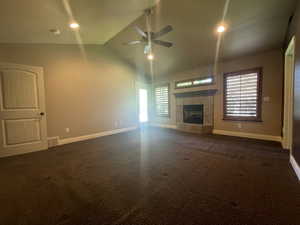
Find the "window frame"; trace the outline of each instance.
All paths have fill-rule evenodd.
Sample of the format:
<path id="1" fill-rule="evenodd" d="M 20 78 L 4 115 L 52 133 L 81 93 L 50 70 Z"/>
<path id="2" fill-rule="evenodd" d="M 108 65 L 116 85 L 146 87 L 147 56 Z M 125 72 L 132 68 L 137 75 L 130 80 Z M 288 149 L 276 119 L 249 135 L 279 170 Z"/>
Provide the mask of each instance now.
<path id="1" fill-rule="evenodd" d="M 215 83 L 215 79 L 213 75 L 210 76 L 200 77 L 183 80 L 177 81 L 175 83 L 175 89 L 181 89 L 190 88 L 202 86 L 214 85 Z M 209 78 L 212 78 L 212 82 L 208 84 L 200 84 L 194 85 L 192 84 L 191 86 L 181 87 L 177 87 L 178 82 L 179 83 L 188 82 L 193 82 L 197 80 L 204 80 Z"/>
<path id="2" fill-rule="evenodd" d="M 156 117 L 161 117 L 170 118 L 170 83 L 167 83 L 163 84 L 159 84 L 154 86 L 154 93 L 153 91 L 154 95 L 155 109 L 155 113 Z M 157 107 L 156 94 L 156 88 L 160 88 L 163 87 L 167 87 L 168 89 L 168 114 L 166 115 L 159 114 L 157 111 Z"/>
<path id="3" fill-rule="evenodd" d="M 234 72 L 224 73 L 223 80 L 223 120 L 234 121 L 239 121 L 258 122 L 262 122 L 262 91 L 263 73 L 263 69 L 262 67 L 259 67 L 255 68 L 237 71 Z M 241 75 L 241 76 L 246 75 L 253 73 L 257 73 L 258 77 L 257 82 L 257 110 L 256 117 L 252 117 L 232 116 L 228 116 L 226 115 L 227 101 L 227 77 Z"/>

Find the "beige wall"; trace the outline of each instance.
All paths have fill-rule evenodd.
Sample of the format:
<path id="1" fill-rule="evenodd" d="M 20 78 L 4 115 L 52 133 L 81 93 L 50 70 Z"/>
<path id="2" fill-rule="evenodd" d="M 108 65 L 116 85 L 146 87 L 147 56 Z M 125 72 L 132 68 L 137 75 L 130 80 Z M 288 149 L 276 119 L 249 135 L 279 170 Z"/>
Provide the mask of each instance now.
<path id="1" fill-rule="evenodd" d="M 73 137 L 90 134 L 113 129 L 137 126 L 137 115 L 135 81 L 137 77 L 135 71 L 105 47 L 97 45 L 85 45 L 85 54 L 80 51 L 79 47 L 74 45 L 2 45 L 0 47 L 0 61 L 21 64 L 44 67 L 48 129 L 48 137 L 59 136 L 60 138 Z M 278 50 L 245 57 L 218 64 L 218 72 L 215 85 L 189 89 L 182 89 L 178 91 L 190 91 L 211 88 L 215 88 L 219 90 L 214 98 L 214 129 L 245 132 L 278 136 L 281 134 L 282 89 L 283 81 L 283 60 L 281 52 Z M 238 122 L 223 121 L 223 73 L 252 68 L 263 66 L 263 97 L 270 97 L 270 102 L 263 102 L 262 109 L 262 123 L 254 122 L 241 122 L 242 128 L 238 128 Z M 151 117 L 152 122 L 174 125 L 176 124 L 174 86 L 175 81 L 194 77 L 205 76 L 212 74 L 213 66 L 202 66 L 195 69 L 156 78 L 156 83 L 171 82 L 171 118 L 163 118 Z M 70 133 L 65 133 L 65 128 L 70 128 Z"/>
<path id="2" fill-rule="evenodd" d="M 275 50 L 251 56 L 242 57 L 238 59 L 217 64 L 218 72 L 216 76 L 216 85 L 204 86 L 200 88 L 194 88 L 182 89 L 179 91 L 192 91 L 204 89 L 216 88 L 218 91 L 214 98 L 214 129 L 221 130 L 243 132 L 277 136 L 281 136 L 282 112 L 282 98 L 283 76 L 283 57 L 280 50 Z M 263 67 L 263 97 L 269 97 L 271 101 L 262 103 L 262 122 L 245 122 L 223 121 L 223 74 L 227 72 L 232 72 L 247 69 L 255 68 L 256 67 Z M 176 124 L 174 88 L 175 81 L 182 80 L 194 77 L 205 76 L 213 74 L 213 65 L 200 67 L 193 70 L 181 72 L 176 74 L 172 74 L 167 77 L 159 77 L 156 79 L 156 83 L 161 83 L 170 82 L 171 93 L 170 97 L 171 109 L 171 118 L 159 118 L 152 115 L 152 122 L 156 123 L 174 125 Z M 241 123 L 242 128 L 238 128 L 238 123 Z"/>
<path id="3" fill-rule="evenodd" d="M 115 129 L 136 126 L 137 123 L 135 89 L 135 83 L 136 75 L 134 71 L 105 47 L 97 45 L 90 45 L 84 46 L 85 55 L 76 45 L 35 45 L 0 45 L 0 61 L 5 62 L 44 67 L 46 98 L 46 108 L 48 128 L 48 137 L 59 136 L 60 138 L 73 137 L 84 135 Z M 65 128 L 70 128 L 70 133 L 66 133 Z M 120 123 L 116 126 L 116 122 Z"/>

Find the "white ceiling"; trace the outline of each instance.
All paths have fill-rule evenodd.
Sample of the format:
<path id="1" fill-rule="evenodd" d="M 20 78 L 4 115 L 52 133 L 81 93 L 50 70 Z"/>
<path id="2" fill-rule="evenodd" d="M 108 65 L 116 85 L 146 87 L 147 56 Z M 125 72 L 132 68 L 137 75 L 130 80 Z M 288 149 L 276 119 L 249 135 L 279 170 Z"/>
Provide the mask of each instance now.
<path id="1" fill-rule="evenodd" d="M 228 27 L 221 42 L 218 55 L 220 60 L 226 60 L 273 49 L 279 49 L 283 47 L 288 25 L 289 18 L 293 14 L 297 0 L 183 0 L 161 0 L 155 8 L 152 18 L 152 30 L 157 31 L 169 24 L 173 26 L 174 30 L 168 34 L 160 38 L 162 40 L 173 42 L 175 46 L 168 48 L 154 45 L 153 50 L 155 57 L 153 69 L 155 75 L 167 74 L 176 71 L 189 69 L 201 65 L 209 64 L 213 63 L 215 58 L 218 40 L 218 36 L 215 31 L 217 26 L 225 14 L 224 20 Z M 124 46 L 122 43 L 133 40 L 138 40 L 141 38 L 133 29 L 134 23 L 146 31 L 145 21 L 145 17 L 141 17 L 109 41 L 106 45 L 111 48 L 128 62 L 133 65 L 141 71 L 150 74 L 150 67 L 148 61 L 143 53 L 143 44 L 131 46 Z M 227 10 L 225 10 L 225 2 L 229 2 Z"/>
<path id="2" fill-rule="evenodd" d="M 142 14 L 144 9 L 154 5 L 159 0 L 1 0 L 0 5 L 0 43 L 47 43 L 70 44 L 75 44 L 79 41 L 74 32 L 69 29 L 68 24 L 72 16 L 81 24 L 80 33 L 80 38 L 84 44 L 103 44 L 109 40 Z M 48 29 L 60 29 L 62 35 L 54 36 Z"/>
<path id="3" fill-rule="evenodd" d="M 293 14 L 297 0 L 0 0 L 0 43 L 42 43 L 75 44 L 82 42 L 84 44 L 105 44 L 128 62 L 143 72 L 150 74 L 149 63 L 143 53 L 143 45 L 129 46 L 123 46 L 124 42 L 141 39 L 139 35 L 133 30 L 134 23 L 146 31 L 145 17 L 141 16 L 146 8 L 156 5 L 152 18 L 152 30 L 157 31 L 170 23 L 175 30 L 160 39 L 175 43 L 172 48 L 166 48 L 155 45 L 154 52 L 156 56 L 154 62 L 154 73 L 158 75 L 195 67 L 200 64 L 212 63 L 215 59 L 217 38 L 215 31 L 217 25 L 223 18 L 225 1 L 229 2 L 228 8 L 224 18 L 228 28 L 221 43 L 219 56 L 222 60 L 268 50 L 282 48 L 284 41 L 290 16 Z M 78 36 L 68 26 L 72 16 L 81 24 Z M 48 31 L 54 28 L 61 29 L 61 35 L 56 36 Z"/>

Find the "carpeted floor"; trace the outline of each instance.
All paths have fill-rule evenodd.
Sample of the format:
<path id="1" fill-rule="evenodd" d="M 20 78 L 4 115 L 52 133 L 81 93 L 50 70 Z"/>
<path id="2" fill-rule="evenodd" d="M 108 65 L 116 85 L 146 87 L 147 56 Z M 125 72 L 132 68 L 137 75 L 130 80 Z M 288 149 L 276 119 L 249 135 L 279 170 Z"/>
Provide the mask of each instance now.
<path id="1" fill-rule="evenodd" d="M 0 159 L 0 225 L 91 225 L 106 224 L 139 225 L 191 225 L 208 224 L 219 225 L 223 224 L 234 225 L 240 224 L 271 225 L 300 225 L 300 185 L 290 165 L 288 152 L 281 149 L 279 144 L 275 143 L 214 135 L 193 135 L 165 129 L 149 128 L 141 131 L 135 131 L 101 138 L 57 147 L 46 151 L 14 157 Z"/>

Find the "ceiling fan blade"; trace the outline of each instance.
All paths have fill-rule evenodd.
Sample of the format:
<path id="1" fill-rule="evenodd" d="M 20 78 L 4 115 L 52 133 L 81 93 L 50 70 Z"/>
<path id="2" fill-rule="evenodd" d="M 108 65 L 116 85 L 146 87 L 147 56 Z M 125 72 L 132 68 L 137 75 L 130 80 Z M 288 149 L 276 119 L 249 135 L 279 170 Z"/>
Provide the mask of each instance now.
<path id="1" fill-rule="evenodd" d="M 137 41 L 139 40 L 135 41 L 131 41 L 123 44 L 126 45 L 133 45 L 138 44 L 143 42 L 141 41 Z"/>
<path id="2" fill-rule="evenodd" d="M 145 38 L 147 38 L 147 34 L 137 26 L 134 26 L 135 30 L 142 36 Z"/>
<path id="3" fill-rule="evenodd" d="M 173 29 L 174 28 L 170 25 L 169 25 L 165 27 L 158 32 L 155 33 L 152 37 L 152 39 L 155 39 L 160 37 L 172 31 Z"/>
<path id="4" fill-rule="evenodd" d="M 159 40 L 153 40 L 153 43 L 166 47 L 170 48 L 171 47 L 173 46 L 173 43 Z"/>
<path id="5" fill-rule="evenodd" d="M 150 45 L 146 45 L 144 49 L 144 54 L 148 54 L 150 51 Z"/>

